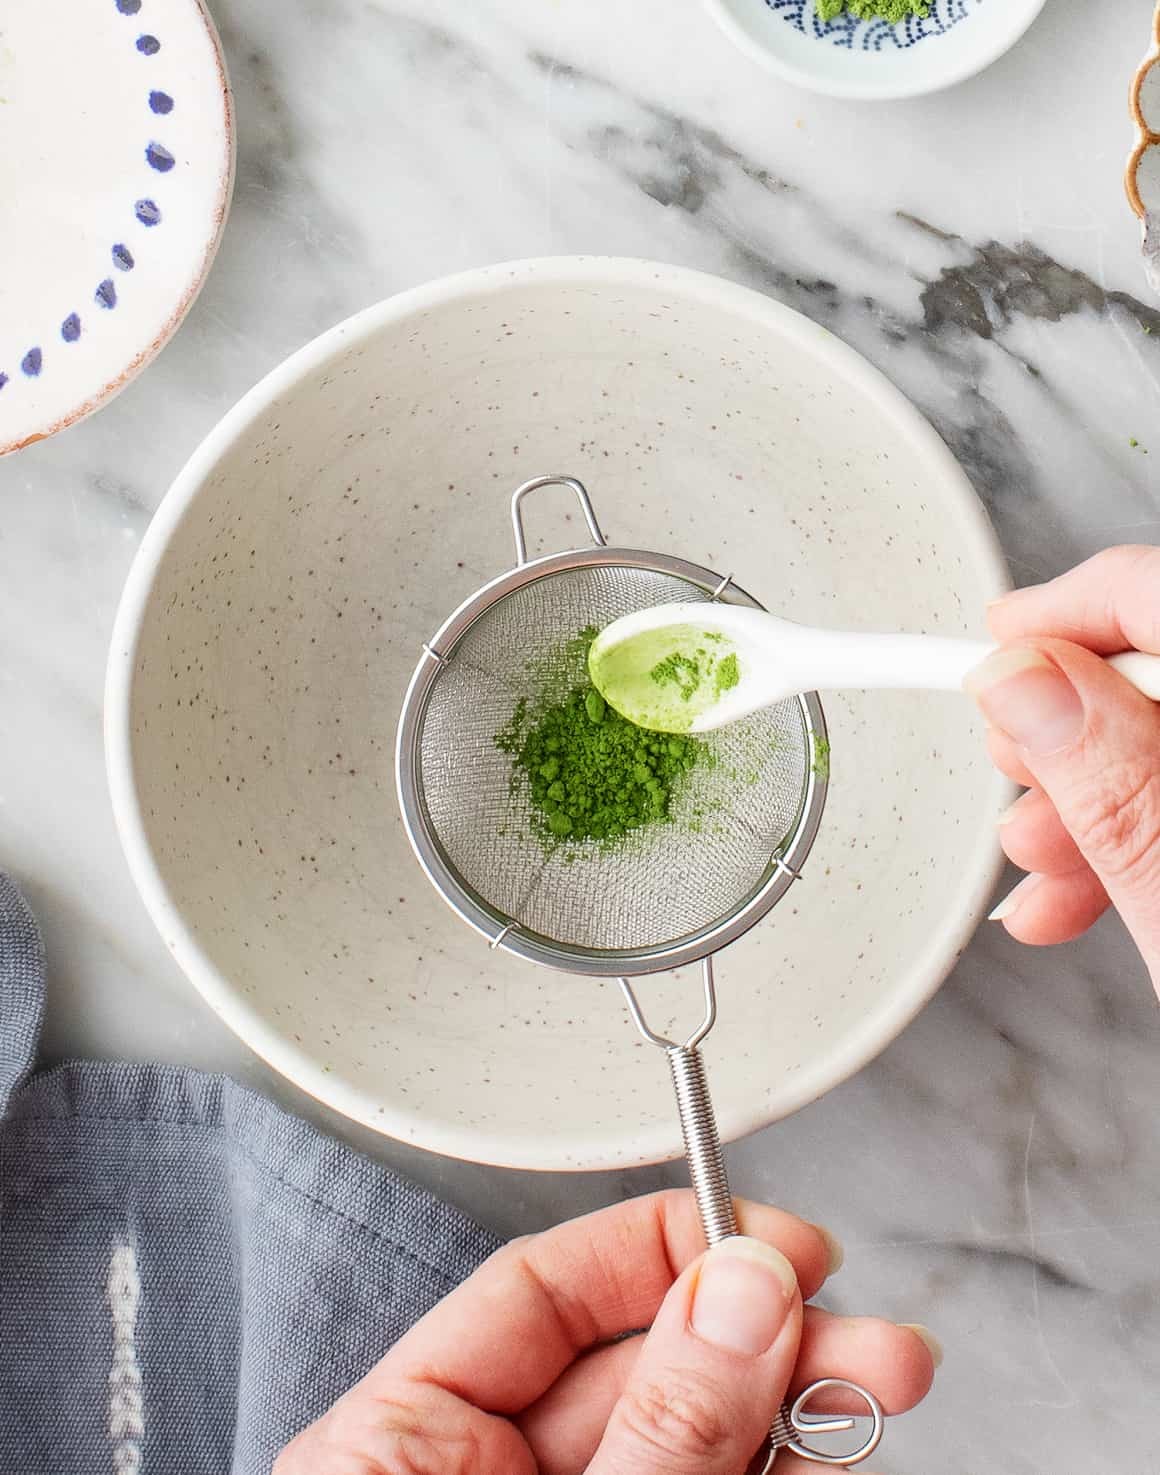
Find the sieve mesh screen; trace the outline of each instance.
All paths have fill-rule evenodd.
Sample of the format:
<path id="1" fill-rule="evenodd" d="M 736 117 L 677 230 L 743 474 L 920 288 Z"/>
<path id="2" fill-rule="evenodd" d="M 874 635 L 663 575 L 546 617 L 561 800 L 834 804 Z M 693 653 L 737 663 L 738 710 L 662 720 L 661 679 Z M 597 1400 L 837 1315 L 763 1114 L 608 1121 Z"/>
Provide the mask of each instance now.
<path id="1" fill-rule="evenodd" d="M 440 668 L 422 713 L 417 756 L 418 799 L 438 846 L 463 886 L 504 917 L 554 943 L 595 951 L 661 948 L 704 931 L 739 912 L 769 877 L 773 856 L 802 815 L 813 754 L 801 703 L 791 700 L 704 738 L 716 761 L 692 770 L 673 795 L 671 822 L 647 825 L 609 846 L 592 841 L 547 847 L 535 829 L 526 782 L 494 739 L 510 722 L 521 697 L 533 704 L 546 683 L 563 692 L 586 679 L 576 635 L 632 611 L 660 604 L 708 600 L 709 594 L 683 578 L 640 567 L 594 566 L 549 572 L 498 600 L 477 618 Z"/>

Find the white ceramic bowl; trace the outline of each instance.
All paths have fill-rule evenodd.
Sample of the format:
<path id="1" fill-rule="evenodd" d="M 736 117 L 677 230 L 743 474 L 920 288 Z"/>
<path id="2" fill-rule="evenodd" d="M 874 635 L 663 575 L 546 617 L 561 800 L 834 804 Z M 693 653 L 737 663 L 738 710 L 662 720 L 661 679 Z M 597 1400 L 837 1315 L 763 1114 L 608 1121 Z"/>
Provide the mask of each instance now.
<path id="1" fill-rule="evenodd" d="M 828 23 L 818 17 L 816 0 L 706 0 L 707 8 L 730 38 L 753 58 L 784 79 L 815 92 L 858 99 L 899 99 L 938 91 L 972 77 L 998 59 L 1021 38 L 1043 7 L 1044 0 L 929 0 L 926 18 L 913 17 L 895 26 L 881 20 L 860 20 L 846 13 Z"/>
<path id="2" fill-rule="evenodd" d="M 984 602 L 1004 588 L 1004 569 L 984 514 L 942 441 L 880 374 L 823 329 L 763 296 L 707 276 L 646 262 L 562 258 L 490 268 L 405 293 L 340 325 L 275 370 L 225 417 L 179 475 L 141 546 L 117 621 L 107 686 L 107 756 L 116 815 L 134 877 L 165 941 L 206 1000 L 258 1053 L 307 1091 L 364 1124 L 440 1152 L 504 1165 L 554 1169 L 635 1164 L 676 1155 L 681 1145 L 664 1062 L 636 1040 L 613 984 L 558 975 L 493 952 L 436 897 L 413 859 L 396 810 L 391 752 L 401 697 L 423 642 L 460 600 L 513 563 L 506 499 L 517 482 L 546 469 L 583 478 L 614 541 L 671 552 L 731 573 L 774 609 L 811 622 L 978 634 Z M 822 830 L 804 879 L 760 926 L 719 958 L 720 1020 L 707 1045 L 723 1134 L 732 1137 L 777 1119 L 842 1081 L 890 1041 L 930 996 L 970 936 L 996 875 L 995 817 L 1005 788 L 989 769 L 966 702 L 960 695 L 877 694 L 828 699 L 833 779 Z M 698 1017 L 698 980 L 693 974 L 643 981 L 641 991 L 654 1023 L 672 1028 Z M 564 501 L 543 510 L 546 549 L 583 541 Z"/>

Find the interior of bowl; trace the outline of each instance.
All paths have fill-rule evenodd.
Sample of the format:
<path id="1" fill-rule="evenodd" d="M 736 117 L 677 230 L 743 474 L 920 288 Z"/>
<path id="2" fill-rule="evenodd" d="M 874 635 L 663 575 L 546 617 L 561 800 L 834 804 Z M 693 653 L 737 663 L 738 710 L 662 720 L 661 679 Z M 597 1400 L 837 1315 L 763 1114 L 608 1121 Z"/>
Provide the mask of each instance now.
<path id="1" fill-rule="evenodd" d="M 823 330 L 763 298 L 709 278 L 641 263 L 560 261 L 492 270 L 386 303 L 304 351 L 244 401 L 191 462 L 156 520 L 125 596 L 110 670 L 110 773 L 133 873 L 175 954 L 208 999 L 253 1047 L 309 1091 L 360 1121 L 440 1151 L 523 1167 L 597 1167 L 673 1156 L 681 1146 L 664 1063 L 639 1045 L 612 983 L 551 973 L 493 951 L 443 905 L 415 863 L 394 800 L 393 739 L 404 692 L 423 645 L 458 603 L 513 563 L 506 503 L 513 486 L 540 471 L 571 473 L 586 482 L 611 542 L 670 553 L 729 573 L 776 613 L 824 625 L 979 634 L 983 606 L 1003 585 L 994 543 L 966 482 L 934 434 L 884 380 Z M 805 878 L 766 920 L 719 958 L 720 1021 L 707 1044 L 723 1131 L 735 1136 L 809 1101 L 881 1049 L 928 997 L 969 935 L 994 874 L 993 818 L 1002 796 L 962 697 L 906 693 L 828 697 L 831 794 Z M 657 1029 L 698 1017 L 698 980 L 690 973 L 645 979 L 639 991 Z M 546 495 L 537 523 L 543 552 L 584 543 L 581 521 L 565 496 Z"/>

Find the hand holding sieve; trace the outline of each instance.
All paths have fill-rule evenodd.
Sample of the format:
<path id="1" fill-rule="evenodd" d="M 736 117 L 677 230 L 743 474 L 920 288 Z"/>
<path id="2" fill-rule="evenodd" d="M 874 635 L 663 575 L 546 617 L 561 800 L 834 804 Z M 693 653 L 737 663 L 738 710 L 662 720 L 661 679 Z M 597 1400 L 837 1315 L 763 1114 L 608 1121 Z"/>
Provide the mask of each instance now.
<path id="1" fill-rule="evenodd" d="M 510 761 L 494 742 L 521 699 L 535 698 L 534 671 L 512 659 L 514 653 L 563 650 L 588 626 L 603 626 L 634 611 L 666 604 L 759 608 L 729 577 L 662 553 L 607 546 L 587 492 L 574 477 L 533 478 L 513 494 L 511 510 L 518 565 L 467 599 L 426 643 L 405 697 L 398 730 L 396 777 L 402 817 L 416 857 L 443 899 L 494 947 L 565 972 L 618 980 L 636 1028 L 669 1060 L 694 1191 L 710 1245 L 738 1231 L 700 1047 L 717 1017 L 711 956 L 760 921 L 797 880 L 818 829 L 827 786 L 825 767 L 813 761 L 826 740 L 822 709 L 814 693 L 796 695 L 709 739 L 720 773 L 753 768 L 752 781 L 715 800 L 713 822 L 695 829 L 663 824 L 636 831 L 615 847 L 546 847 L 532 825 L 528 795 L 512 784 Z M 870 1392 L 839 1380 L 822 1380 L 783 1407 L 756 1466 L 765 1475 L 783 1447 L 816 1464 L 850 1467 L 873 1454 L 883 1434 L 883 1408 Z M 696 963 L 703 965 L 704 1019 L 682 1044 L 649 1029 L 630 979 Z M 589 547 L 530 560 L 522 510 L 528 495 L 557 484 L 575 497 L 592 541 Z M 849 1431 L 854 1419 L 811 1417 L 805 1410 L 816 1394 L 840 1386 L 865 1402 L 872 1428 L 861 1449 L 837 1457 L 805 1444 L 809 1434 Z"/>

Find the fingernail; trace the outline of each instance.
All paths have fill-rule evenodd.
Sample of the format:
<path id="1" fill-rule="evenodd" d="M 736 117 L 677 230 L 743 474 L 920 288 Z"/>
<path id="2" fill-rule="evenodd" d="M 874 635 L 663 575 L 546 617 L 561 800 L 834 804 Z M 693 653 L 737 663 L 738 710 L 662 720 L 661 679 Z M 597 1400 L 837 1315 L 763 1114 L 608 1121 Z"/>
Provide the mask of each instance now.
<path id="1" fill-rule="evenodd" d="M 1023 903 L 1030 892 L 1043 880 L 1043 876 L 1037 873 L 1030 873 L 1023 878 L 993 910 L 988 917 L 988 921 L 1001 922 L 1011 917 Z"/>
<path id="2" fill-rule="evenodd" d="M 994 653 L 968 674 L 964 686 L 977 702 L 985 718 L 1033 756 L 1047 756 L 1065 749 L 1078 738 L 1083 726 L 1084 712 L 1077 692 L 1060 669 L 1039 651 L 1025 648 L 1009 648 Z"/>
<path id="3" fill-rule="evenodd" d="M 710 1250 L 702 1263 L 694 1298 L 691 1319 L 692 1330 L 703 1340 L 724 1349 L 751 1356 L 762 1354 L 772 1345 L 785 1322 L 790 1304 L 797 1290 L 797 1278 L 789 1261 L 773 1247 L 748 1237 L 732 1236 Z"/>
<path id="4" fill-rule="evenodd" d="M 838 1272 L 844 1264 L 845 1256 L 844 1248 L 840 1240 L 824 1226 L 815 1224 L 814 1228 L 824 1242 L 827 1252 L 827 1276 L 831 1276 Z"/>
<path id="5" fill-rule="evenodd" d="M 996 822 L 997 826 L 1001 828 L 1021 817 L 1021 806 L 1027 797 L 1026 792 L 1000 813 Z"/>
<path id="6" fill-rule="evenodd" d="M 903 1328 L 912 1332 L 925 1344 L 931 1356 L 936 1369 L 942 1365 L 944 1358 L 944 1354 L 942 1346 L 938 1339 L 928 1328 L 921 1324 L 901 1323 Z"/>

